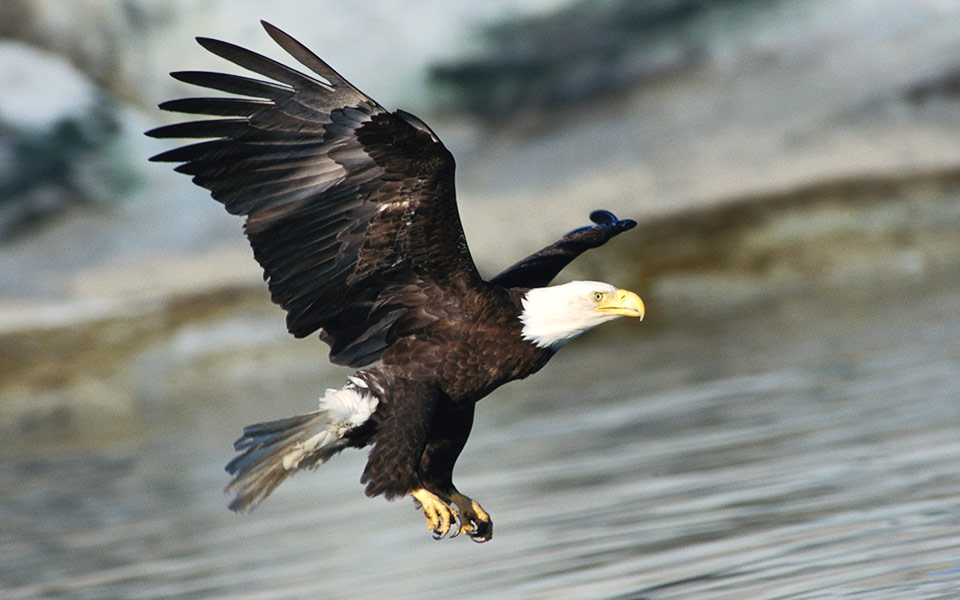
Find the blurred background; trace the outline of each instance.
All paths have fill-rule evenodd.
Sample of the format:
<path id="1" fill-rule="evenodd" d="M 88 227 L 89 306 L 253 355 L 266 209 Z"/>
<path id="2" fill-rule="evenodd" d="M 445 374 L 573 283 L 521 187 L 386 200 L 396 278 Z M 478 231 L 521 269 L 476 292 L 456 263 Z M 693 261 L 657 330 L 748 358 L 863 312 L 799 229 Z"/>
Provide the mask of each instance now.
<path id="1" fill-rule="evenodd" d="M 250 0 L 5 0 L 0 6 L 0 437 L 0 598 L 407 598 L 430 593 L 467 598 L 955 598 L 960 569 L 960 186 L 960 4 L 947 0 L 571 0 L 413 1 L 293 0 L 271 4 Z M 178 118 L 155 109 L 160 101 L 199 93 L 167 76 L 181 69 L 237 70 L 193 43 L 195 35 L 223 38 L 294 65 L 260 28 L 262 18 L 289 32 L 383 106 L 411 111 L 429 123 L 457 158 L 459 207 L 473 255 L 488 276 L 582 224 L 597 207 L 640 221 L 639 227 L 576 261 L 562 278 L 601 279 L 639 292 L 648 305 L 646 322 L 610 324 L 571 344 L 540 375 L 498 391 L 480 405 L 474 432 L 457 469 L 458 485 L 493 514 L 497 536 L 483 547 L 460 539 L 433 542 L 407 501 L 366 500 L 358 483 L 365 453 L 353 452 L 285 484 L 255 514 L 241 519 L 227 512 L 222 468 L 243 425 L 310 410 L 324 387 L 340 387 L 348 371 L 328 365 L 324 344 L 289 337 L 241 232 L 241 223 L 186 178 L 146 158 L 171 147 L 141 133 Z"/>

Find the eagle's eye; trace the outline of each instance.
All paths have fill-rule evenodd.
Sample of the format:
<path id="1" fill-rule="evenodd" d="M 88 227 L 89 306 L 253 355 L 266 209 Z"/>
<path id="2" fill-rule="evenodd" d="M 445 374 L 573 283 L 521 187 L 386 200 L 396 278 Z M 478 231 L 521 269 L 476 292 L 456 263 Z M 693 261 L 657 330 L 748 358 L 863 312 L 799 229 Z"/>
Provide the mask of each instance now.
<path id="1" fill-rule="evenodd" d="M 592 299 L 595 303 L 599 303 L 603 299 L 604 295 L 602 292 L 596 291 L 592 293 Z"/>

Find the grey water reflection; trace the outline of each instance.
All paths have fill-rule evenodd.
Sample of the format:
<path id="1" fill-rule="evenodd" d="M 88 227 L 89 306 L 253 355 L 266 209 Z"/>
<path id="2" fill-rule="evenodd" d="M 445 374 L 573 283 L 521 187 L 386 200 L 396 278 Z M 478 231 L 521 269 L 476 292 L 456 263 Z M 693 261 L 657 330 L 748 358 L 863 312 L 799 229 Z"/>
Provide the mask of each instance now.
<path id="1" fill-rule="evenodd" d="M 814 295 L 729 316 L 659 324 L 655 305 L 643 326 L 610 327 L 565 349 L 539 377 L 508 386 L 480 405 L 476 428 L 457 470 L 459 487 L 482 501 L 497 523 L 493 542 L 480 546 L 462 538 L 434 542 L 408 501 L 365 500 L 358 482 L 364 454 L 346 453 L 314 474 L 296 476 L 255 513 L 242 519 L 227 512 L 221 492 L 231 441 L 244 422 L 306 408 L 309 397 L 341 375 L 278 374 L 274 390 L 222 389 L 227 383 L 210 381 L 209 393 L 181 399 L 180 412 L 143 408 L 134 440 L 66 443 L 26 436 L 4 454 L 0 477 L 0 598 L 410 598 L 428 596 L 468 598 L 956 598 L 960 589 L 960 317 L 960 284 L 948 276 L 944 281 L 881 290 L 867 298 Z M 259 368 L 253 360 L 234 369 Z"/>

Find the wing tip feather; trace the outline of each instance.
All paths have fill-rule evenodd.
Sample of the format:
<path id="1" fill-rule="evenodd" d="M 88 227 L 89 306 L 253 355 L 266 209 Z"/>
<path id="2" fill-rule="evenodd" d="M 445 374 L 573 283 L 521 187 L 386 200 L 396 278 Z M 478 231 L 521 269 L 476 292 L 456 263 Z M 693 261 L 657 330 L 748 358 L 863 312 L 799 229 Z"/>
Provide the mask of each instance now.
<path id="1" fill-rule="evenodd" d="M 335 88 L 340 87 L 347 89 L 358 95 L 362 98 L 376 105 L 376 103 L 356 88 L 327 63 L 306 46 L 284 31 L 265 20 L 261 20 L 261 25 L 269 36 L 286 52 L 301 64 L 326 80 Z"/>

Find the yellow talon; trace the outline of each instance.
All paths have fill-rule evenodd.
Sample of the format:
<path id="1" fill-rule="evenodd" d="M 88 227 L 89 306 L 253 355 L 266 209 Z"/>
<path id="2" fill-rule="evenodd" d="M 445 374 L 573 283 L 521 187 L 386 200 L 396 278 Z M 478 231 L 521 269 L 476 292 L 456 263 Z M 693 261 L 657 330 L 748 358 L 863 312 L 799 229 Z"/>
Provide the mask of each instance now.
<path id="1" fill-rule="evenodd" d="M 452 524 L 458 524 L 460 519 L 457 510 L 439 497 L 425 489 L 421 488 L 411 493 L 415 500 L 420 504 L 429 527 L 433 533 L 435 539 L 441 539 L 449 533 Z M 454 536 L 460 533 L 458 529 Z"/>

